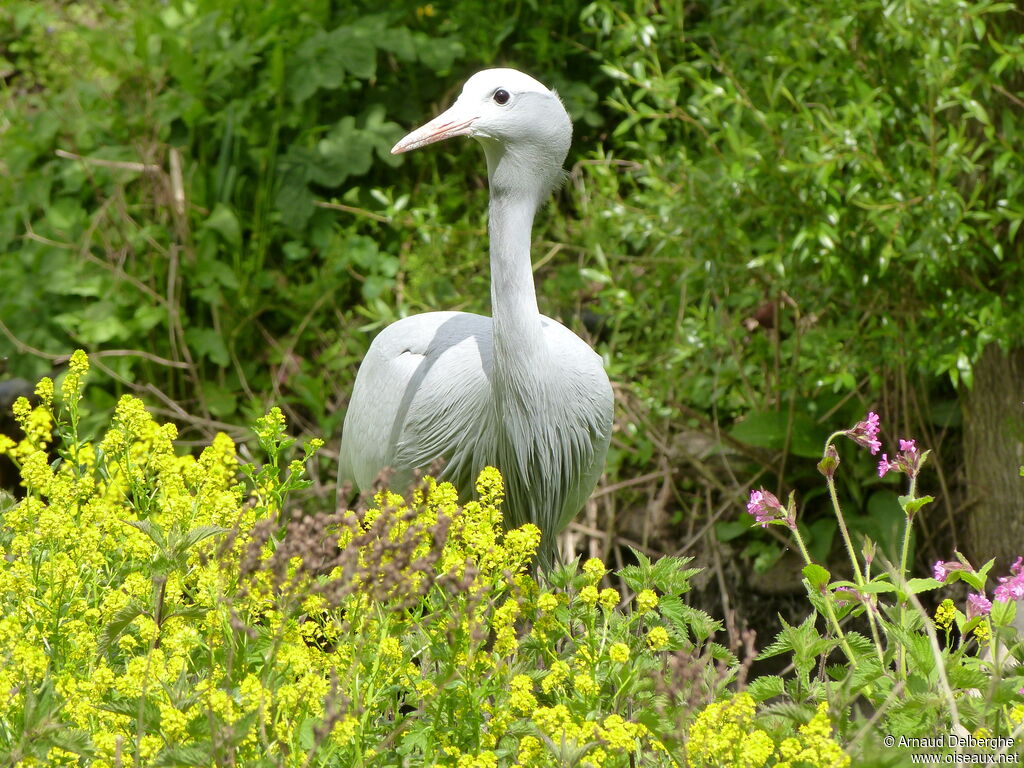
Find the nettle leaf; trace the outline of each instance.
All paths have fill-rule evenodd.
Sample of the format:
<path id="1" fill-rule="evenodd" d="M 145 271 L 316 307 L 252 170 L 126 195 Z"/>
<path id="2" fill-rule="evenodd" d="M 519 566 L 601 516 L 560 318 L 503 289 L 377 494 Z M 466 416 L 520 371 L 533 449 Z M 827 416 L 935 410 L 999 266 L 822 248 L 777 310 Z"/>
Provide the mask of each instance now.
<path id="1" fill-rule="evenodd" d="M 117 639 L 136 618 L 144 613 L 144 607 L 140 604 L 133 601 L 115 612 L 110 621 L 104 628 L 100 636 L 98 645 L 101 654 L 105 654 L 110 650 Z"/>
<path id="2" fill-rule="evenodd" d="M 179 540 L 175 541 L 174 550 L 176 556 L 182 556 L 197 544 L 209 538 L 229 532 L 230 529 L 219 526 L 211 525 L 195 527 L 190 530 Z"/>
<path id="3" fill-rule="evenodd" d="M 112 713 L 129 717 L 133 719 L 141 719 L 147 730 L 158 731 L 160 726 L 161 714 L 157 704 L 145 698 L 137 699 L 116 699 L 104 702 L 98 708 Z"/>
<path id="4" fill-rule="evenodd" d="M 373 32 L 359 26 L 340 27 L 330 34 L 331 44 L 337 47 L 337 56 L 346 70 L 360 79 L 369 80 L 376 74 L 377 48 L 370 36 Z"/>
<path id="5" fill-rule="evenodd" d="M 755 679 L 748 687 L 747 691 L 758 703 L 774 697 L 783 695 L 784 691 L 784 681 L 782 677 L 773 675 L 767 675 Z"/>
<path id="6" fill-rule="evenodd" d="M 201 743 L 164 748 L 152 762 L 152 766 L 193 766 L 202 767 L 210 764 L 210 755 L 214 752 L 211 742 L 199 742 Z"/>
<path id="7" fill-rule="evenodd" d="M 153 521 L 148 520 L 126 520 L 126 524 L 139 530 L 148 536 L 154 543 L 158 549 L 165 550 L 167 547 L 167 538 L 161 527 Z"/>
<path id="8" fill-rule="evenodd" d="M 350 175 L 360 175 L 366 173 L 372 165 L 375 145 L 373 135 L 362 129 L 356 127 L 356 119 L 350 115 L 340 120 L 330 132 L 317 145 L 317 162 L 309 168 L 309 178 L 312 182 L 330 187 L 340 186 Z"/>

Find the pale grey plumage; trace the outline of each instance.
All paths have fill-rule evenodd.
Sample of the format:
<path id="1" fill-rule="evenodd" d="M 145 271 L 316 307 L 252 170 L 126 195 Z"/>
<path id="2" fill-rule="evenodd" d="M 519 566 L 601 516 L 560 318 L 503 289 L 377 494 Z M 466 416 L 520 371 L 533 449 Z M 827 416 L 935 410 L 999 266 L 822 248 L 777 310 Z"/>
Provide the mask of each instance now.
<path id="1" fill-rule="evenodd" d="M 485 465 L 497 466 L 506 481 L 505 518 L 510 527 L 533 521 L 543 532 L 542 556 L 550 562 L 556 534 L 568 524 L 592 491 L 602 471 L 611 431 L 613 394 L 600 357 L 570 330 L 538 312 L 530 258 L 531 230 L 535 211 L 562 177 L 562 166 L 571 138 L 571 123 L 558 97 L 534 79 L 513 69 L 493 69 L 474 74 L 451 109 L 398 142 L 393 152 L 403 152 L 454 135 L 471 135 L 483 145 L 487 161 L 491 198 L 489 218 L 492 318 L 461 312 L 434 312 L 408 317 L 389 326 L 376 337 L 359 370 L 345 422 L 340 453 L 339 484 L 348 480 L 365 489 L 387 467 L 393 468 L 392 486 L 401 488 L 414 470 L 445 458 L 444 476 L 465 491 Z"/>

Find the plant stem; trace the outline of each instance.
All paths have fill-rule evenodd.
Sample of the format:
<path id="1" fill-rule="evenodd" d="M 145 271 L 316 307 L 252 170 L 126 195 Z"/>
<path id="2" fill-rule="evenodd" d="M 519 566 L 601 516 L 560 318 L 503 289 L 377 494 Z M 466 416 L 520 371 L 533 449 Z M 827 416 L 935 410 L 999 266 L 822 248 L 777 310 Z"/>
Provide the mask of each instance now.
<path id="1" fill-rule="evenodd" d="M 840 642 L 841 646 L 849 661 L 852 665 L 856 665 L 856 659 L 845 637 L 844 633 L 832 608 L 832 595 L 826 592 L 822 597 L 827 617 L 831 624 Z M 809 565 L 813 563 L 800 533 L 795 524 L 791 529 L 806 564 Z"/>
<path id="2" fill-rule="evenodd" d="M 902 545 L 899 575 L 900 583 L 905 584 L 906 580 L 909 555 L 909 546 L 911 537 L 913 516 L 909 511 L 906 515 L 906 522 Z M 906 679 L 906 664 L 905 651 L 901 644 L 899 656 L 899 665 L 901 678 Z M 916 476 L 911 476 L 908 494 L 911 503 L 916 499 Z M 905 624 L 905 599 L 900 603 L 899 609 L 900 623 L 901 629 Z"/>
<path id="3" fill-rule="evenodd" d="M 856 585 L 861 586 L 865 583 L 847 526 L 837 496 L 834 479 L 832 476 L 826 476 L 826 481 L 830 497 L 839 526 L 853 569 Z M 843 433 L 837 432 L 830 436 L 825 447 L 826 453 L 834 438 Z"/>

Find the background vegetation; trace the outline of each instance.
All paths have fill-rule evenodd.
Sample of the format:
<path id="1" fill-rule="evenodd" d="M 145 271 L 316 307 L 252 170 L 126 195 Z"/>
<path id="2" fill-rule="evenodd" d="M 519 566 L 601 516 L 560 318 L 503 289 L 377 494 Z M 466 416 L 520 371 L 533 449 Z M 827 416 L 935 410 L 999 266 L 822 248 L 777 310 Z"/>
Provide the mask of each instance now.
<path id="1" fill-rule="evenodd" d="M 605 481 L 571 533 L 576 548 L 620 566 L 630 560 L 627 543 L 651 554 L 693 552 L 707 569 L 696 598 L 725 619 L 731 648 L 740 649 L 744 624 L 774 631 L 786 594 L 801 594 L 799 562 L 775 528 L 751 533 L 741 509 L 753 484 L 798 494 L 807 546 L 824 563 L 842 550 L 814 464 L 829 432 L 854 424 L 870 407 L 882 414 L 887 445 L 911 434 L 934 452 L 925 474 L 939 501 L 918 520 L 917 563 L 932 562 L 973 544 L 976 562 L 998 554 L 1004 571 L 1018 541 L 1020 490 L 993 490 L 977 467 L 994 467 L 1017 483 L 1021 344 L 1021 21 L 1012 3 L 907 0 L 615 3 L 294 3 L 212 0 L 125 3 L 9 0 L 0 11 L 0 349 L 9 376 L 29 381 L 59 371 L 75 346 L 90 350 L 94 372 L 83 402 L 83 431 L 96 430 L 121 393 L 138 392 L 160 417 L 180 425 L 179 445 L 206 443 L 218 429 L 245 440 L 241 426 L 278 403 L 297 434 L 326 437 L 306 503 L 313 509 L 332 496 L 332 453 L 356 368 L 375 330 L 404 314 L 443 307 L 487 312 L 486 178 L 479 150 L 465 143 L 396 160 L 386 152 L 396 138 L 449 102 L 466 76 L 485 65 L 516 65 L 560 91 L 576 123 L 570 180 L 542 216 L 534 239 L 540 308 L 594 340 L 617 387 L 617 424 Z M 898 560 L 903 517 L 893 480 L 853 462 L 839 480 L 850 525 Z M 783 594 L 776 603 L 743 597 L 759 590 Z M 984 389 L 971 390 L 972 378 L 987 361 Z"/>

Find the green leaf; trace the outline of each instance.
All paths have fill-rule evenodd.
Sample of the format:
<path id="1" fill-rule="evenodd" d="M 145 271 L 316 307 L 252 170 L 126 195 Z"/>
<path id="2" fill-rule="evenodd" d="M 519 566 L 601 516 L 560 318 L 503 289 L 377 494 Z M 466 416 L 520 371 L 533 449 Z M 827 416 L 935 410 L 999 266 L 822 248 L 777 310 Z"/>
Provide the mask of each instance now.
<path id="1" fill-rule="evenodd" d="M 186 340 L 192 350 L 199 356 L 205 357 L 218 366 L 227 367 L 230 363 L 230 357 L 223 337 L 213 328 L 192 327 L 186 330 L 185 335 Z"/>
<path id="2" fill-rule="evenodd" d="M 202 228 L 215 232 L 222 237 L 227 244 L 236 248 L 241 246 L 242 239 L 241 228 L 235 212 L 229 207 L 222 203 L 217 203 L 210 215 L 203 224 Z"/>
<path id="3" fill-rule="evenodd" d="M 147 519 L 145 520 L 128 520 L 124 521 L 126 524 L 139 530 L 148 536 L 154 543 L 158 549 L 163 550 L 167 549 L 167 539 L 161 527 L 153 521 Z"/>
<path id="4" fill-rule="evenodd" d="M 1011 600 L 1003 601 L 999 600 L 993 600 L 990 616 L 991 620 L 995 626 L 1009 626 L 1013 621 L 1017 612 L 1017 600 Z"/>
<path id="5" fill-rule="evenodd" d="M 136 618 L 144 612 L 143 605 L 133 601 L 115 612 L 111 619 L 103 629 L 98 642 L 99 649 L 102 655 L 108 653 L 117 639 Z"/>
<path id="6" fill-rule="evenodd" d="M 945 583 L 929 577 L 930 578 L 915 578 L 909 579 L 906 583 L 907 593 L 914 595 L 944 586 Z"/>
<path id="7" fill-rule="evenodd" d="M 921 508 L 934 501 L 934 497 L 930 496 L 925 496 L 914 499 L 909 496 L 900 496 L 898 500 L 905 513 L 910 516 L 916 514 Z"/>
<path id="8" fill-rule="evenodd" d="M 821 566 L 814 563 L 812 563 L 805 566 L 802 570 L 803 575 L 805 576 L 812 587 L 819 590 L 827 585 L 831 576 L 828 570 Z"/>
<path id="9" fill-rule="evenodd" d="M 819 458 L 827 433 L 809 417 L 801 413 L 792 413 L 792 424 L 790 428 L 790 413 L 783 411 L 768 411 L 748 414 L 744 419 L 733 426 L 729 433 L 735 438 L 750 445 L 775 450 L 782 450 L 785 446 L 788 431 L 790 441 L 789 446 L 790 452 L 797 456 L 808 458 Z"/>
<path id="10" fill-rule="evenodd" d="M 784 691 L 784 682 L 782 677 L 771 675 L 765 675 L 757 678 L 749 684 L 747 692 L 759 703 L 774 697 L 783 695 Z"/>
<path id="11" fill-rule="evenodd" d="M 175 543 L 175 555 L 183 555 L 189 551 L 196 544 L 214 536 L 230 532 L 230 529 L 218 526 L 211 525 L 195 527 L 187 532 L 181 540 Z"/>
<path id="12" fill-rule="evenodd" d="M 211 764 L 211 754 L 216 754 L 210 742 L 197 743 L 183 746 L 168 747 L 162 750 L 153 761 L 151 765 L 159 767 L 166 766 L 170 767 L 177 766 L 194 766 L 202 768 Z"/>

